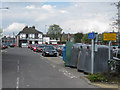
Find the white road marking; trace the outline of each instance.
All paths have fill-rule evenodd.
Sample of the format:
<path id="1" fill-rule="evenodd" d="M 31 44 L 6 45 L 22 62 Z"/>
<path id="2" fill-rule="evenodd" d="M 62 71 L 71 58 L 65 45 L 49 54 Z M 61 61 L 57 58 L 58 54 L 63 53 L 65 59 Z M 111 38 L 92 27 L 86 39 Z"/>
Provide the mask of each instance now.
<path id="1" fill-rule="evenodd" d="M 78 78 L 77 77 L 73 75 L 73 74 L 68 72 L 67 70 L 63 69 L 59 69 L 59 72 L 63 72 L 64 75 L 72 79 L 74 78 Z"/>
<path id="2" fill-rule="evenodd" d="M 19 66 L 19 59 L 17 63 Z"/>
<path id="3" fill-rule="evenodd" d="M 19 82 L 20 78 L 18 77 L 17 76 L 16 88 L 18 90 L 19 86 Z M 17 73 L 19 73 L 20 69 L 19 65 L 20 63 L 18 59 L 17 66 Z"/>
<path id="4" fill-rule="evenodd" d="M 21 78 L 17 77 L 16 88 L 17 90 L 19 87 L 19 79 Z"/>
<path id="5" fill-rule="evenodd" d="M 52 64 L 51 65 L 54 69 L 56 66 Z"/>
<path id="6" fill-rule="evenodd" d="M 19 74 L 20 69 L 19 68 L 19 64 L 17 67 L 17 71 Z"/>
<path id="7" fill-rule="evenodd" d="M 8 52 L 5 50 L 1 50 L 1 52 Z"/>

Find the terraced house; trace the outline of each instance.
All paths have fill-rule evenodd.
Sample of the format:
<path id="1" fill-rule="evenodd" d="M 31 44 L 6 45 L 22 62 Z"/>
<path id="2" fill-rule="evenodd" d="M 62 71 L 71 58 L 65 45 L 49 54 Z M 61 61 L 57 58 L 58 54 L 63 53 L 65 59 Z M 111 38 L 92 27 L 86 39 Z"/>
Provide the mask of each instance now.
<path id="1" fill-rule="evenodd" d="M 26 46 L 29 44 L 42 44 L 43 42 L 43 33 L 35 29 L 35 26 L 30 27 L 26 26 L 25 26 L 22 31 L 19 32 L 16 38 L 17 42 L 16 41 L 17 46 L 21 47 Z"/>

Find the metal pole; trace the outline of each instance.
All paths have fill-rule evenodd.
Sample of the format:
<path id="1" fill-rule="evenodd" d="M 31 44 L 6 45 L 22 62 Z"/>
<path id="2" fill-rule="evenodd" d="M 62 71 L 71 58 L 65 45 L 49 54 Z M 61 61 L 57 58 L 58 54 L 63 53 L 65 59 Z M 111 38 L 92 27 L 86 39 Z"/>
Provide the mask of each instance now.
<path id="1" fill-rule="evenodd" d="M 97 46 L 98 38 L 98 34 L 96 34 L 95 46 L 95 51 L 97 51 Z"/>
<path id="2" fill-rule="evenodd" d="M 92 39 L 92 47 L 91 60 L 91 72 L 93 75 L 94 71 L 94 39 Z"/>
<path id="3" fill-rule="evenodd" d="M 109 41 L 109 61 L 111 58 L 111 41 Z"/>
<path id="4" fill-rule="evenodd" d="M 118 47 L 120 47 L 120 0 L 118 3 Z"/>

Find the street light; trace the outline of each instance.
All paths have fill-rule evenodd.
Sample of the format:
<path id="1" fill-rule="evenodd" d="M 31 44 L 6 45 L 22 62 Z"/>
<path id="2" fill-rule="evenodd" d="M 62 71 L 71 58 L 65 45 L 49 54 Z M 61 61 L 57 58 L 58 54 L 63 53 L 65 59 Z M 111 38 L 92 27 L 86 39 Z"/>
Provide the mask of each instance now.
<path id="1" fill-rule="evenodd" d="M 45 38 L 46 36 L 46 29 L 47 25 L 45 25 Z"/>

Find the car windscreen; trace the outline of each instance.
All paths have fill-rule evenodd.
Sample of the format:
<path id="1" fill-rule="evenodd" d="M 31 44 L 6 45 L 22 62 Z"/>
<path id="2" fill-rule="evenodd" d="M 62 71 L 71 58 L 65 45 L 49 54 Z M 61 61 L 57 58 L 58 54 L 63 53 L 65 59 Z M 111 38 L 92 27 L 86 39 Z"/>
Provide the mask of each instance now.
<path id="1" fill-rule="evenodd" d="M 48 50 L 54 50 L 54 47 L 52 46 L 46 46 L 45 49 Z"/>
<path id="2" fill-rule="evenodd" d="M 44 48 L 44 46 L 38 46 L 38 48 Z"/>
<path id="3" fill-rule="evenodd" d="M 63 46 L 58 46 L 58 48 L 63 48 Z"/>

